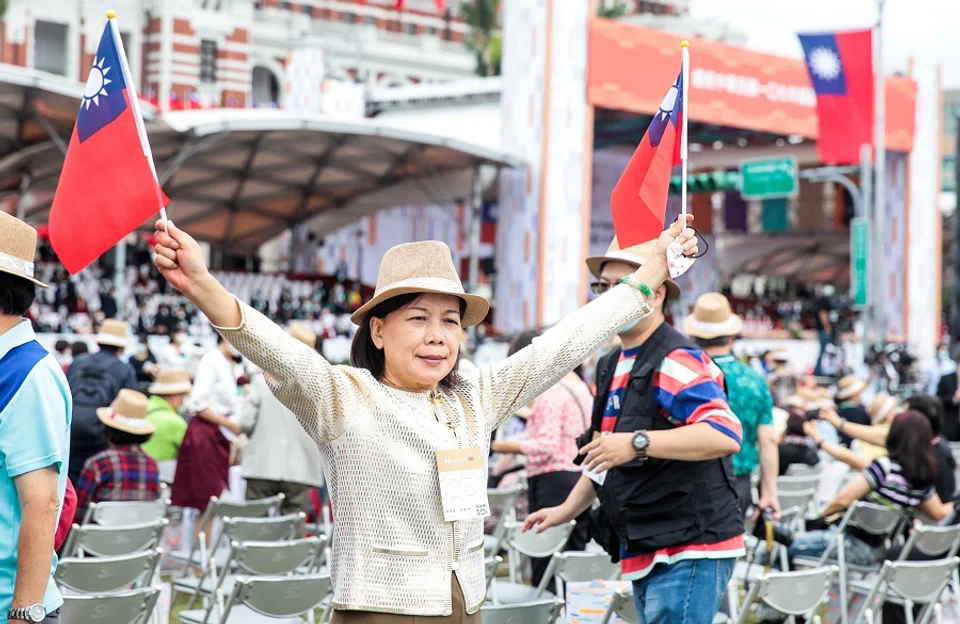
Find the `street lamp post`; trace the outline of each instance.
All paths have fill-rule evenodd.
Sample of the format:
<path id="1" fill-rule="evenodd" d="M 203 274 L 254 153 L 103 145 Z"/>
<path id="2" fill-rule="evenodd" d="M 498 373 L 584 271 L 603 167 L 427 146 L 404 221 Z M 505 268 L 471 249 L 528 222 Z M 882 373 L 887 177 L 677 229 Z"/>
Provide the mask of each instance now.
<path id="1" fill-rule="evenodd" d="M 877 0 L 877 21 L 875 29 L 874 69 L 875 73 L 875 127 L 874 138 L 875 152 L 874 205 L 873 218 L 875 229 L 874 242 L 876 253 L 873 254 L 873 271 L 875 276 L 874 317 L 876 333 L 875 340 L 880 343 L 885 342 L 887 337 L 887 320 L 885 308 L 886 297 L 886 255 L 883 251 L 885 247 L 886 237 L 886 218 L 885 195 L 886 187 L 885 164 L 886 149 L 885 144 L 885 80 L 883 58 L 883 12 L 887 0 Z"/>

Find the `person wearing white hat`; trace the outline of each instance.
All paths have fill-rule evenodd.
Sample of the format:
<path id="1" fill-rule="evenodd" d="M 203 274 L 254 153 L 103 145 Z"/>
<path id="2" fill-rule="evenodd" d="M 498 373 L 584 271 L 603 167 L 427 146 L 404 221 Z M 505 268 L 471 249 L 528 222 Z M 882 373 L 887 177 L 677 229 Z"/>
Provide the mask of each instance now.
<path id="1" fill-rule="evenodd" d="M 67 464 L 70 452 L 71 401 L 70 390 L 63 372 L 55 357 L 40 345 L 29 320 L 23 317 L 34 301 L 36 287 L 48 288 L 35 277 L 36 230 L 0 210 L 0 536 L 0 622 L 56 622 L 62 599 L 53 578 L 58 563 L 54 548 L 54 536 L 67 485 Z"/>
<path id="2" fill-rule="evenodd" d="M 742 318 L 734 313 L 727 298 L 720 293 L 711 292 L 701 295 L 696 301 L 693 312 L 684 319 L 683 332 L 706 352 L 723 373 L 724 385 L 730 407 L 740 420 L 743 430 L 743 445 L 732 459 L 742 509 L 745 515 L 753 507 L 755 519 L 764 510 L 770 510 L 778 520 L 781 511 L 778 497 L 777 484 L 779 456 L 778 443 L 773 425 L 773 412 L 774 403 L 765 378 L 733 355 L 733 345 L 742 328 Z M 754 508 L 751 477 L 759 465 L 761 478 L 758 502 Z"/>
<path id="3" fill-rule="evenodd" d="M 142 450 L 141 445 L 148 441 L 156 430 L 147 418 L 147 396 L 133 390 L 122 389 L 115 400 L 108 407 L 97 409 L 97 417 L 104 427 L 104 435 L 108 442 L 108 448 L 88 459 L 76 484 L 77 498 L 77 517 L 83 518 L 90 503 L 110 501 L 152 501 L 160 497 L 160 477 L 158 464 Z"/>
<path id="4" fill-rule="evenodd" d="M 69 469 L 70 480 L 76 482 L 85 463 L 88 458 L 107 448 L 107 443 L 103 435 L 101 426 L 96 416 L 96 410 L 108 406 L 123 388 L 136 390 L 138 386 L 134 369 L 130 364 L 119 358 L 130 342 L 130 335 L 127 323 L 116 319 L 107 319 L 102 324 L 96 336 L 99 351 L 75 357 L 67 371 L 67 377 L 73 397 L 74 411 L 73 425 L 71 429 L 71 455 Z"/>
<path id="5" fill-rule="evenodd" d="M 380 264 L 375 295 L 350 317 L 359 327 L 353 341 L 352 366 L 333 366 L 317 353 L 235 298 L 214 279 L 204 265 L 198 242 L 171 223 L 157 222 L 155 263 L 163 276 L 197 306 L 237 349 L 264 370 L 270 389 L 294 414 L 319 446 L 336 518 L 332 543 L 333 619 L 336 623 L 481 622 L 479 610 L 486 594 L 482 518 L 489 513 L 486 464 L 491 432 L 511 414 L 564 376 L 614 333 L 652 313 L 648 301 L 668 276 L 666 248 L 678 239 L 684 253 L 696 255 L 697 244 L 693 232 L 678 220 L 652 246 L 650 260 L 623 283 L 563 320 L 515 355 L 467 377 L 455 370 L 463 328 L 478 325 L 486 316 L 490 305 L 483 297 L 465 292 L 447 245 L 436 241 L 401 244 L 387 251 Z"/>
<path id="6" fill-rule="evenodd" d="M 853 375 L 849 375 L 841 378 L 838 382 L 834 397 L 837 407 L 837 414 L 847 422 L 867 426 L 872 422 L 861 400 L 862 395 L 867 386 L 865 381 Z M 841 434 L 841 440 L 844 445 L 849 447 L 854 438 Z"/>

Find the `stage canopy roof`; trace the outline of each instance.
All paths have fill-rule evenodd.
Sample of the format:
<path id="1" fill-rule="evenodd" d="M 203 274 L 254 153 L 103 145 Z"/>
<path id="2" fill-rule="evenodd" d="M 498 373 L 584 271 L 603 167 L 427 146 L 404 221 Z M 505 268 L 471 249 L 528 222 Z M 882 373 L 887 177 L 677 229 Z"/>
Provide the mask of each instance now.
<path id="1" fill-rule="evenodd" d="M 523 161 L 502 151 L 422 131 L 403 129 L 371 119 L 344 119 L 304 116 L 279 109 L 225 109 L 178 111 L 160 115 L 145 103 L 148 132 L 160 181 L 172 202 L 168 210 L 171 220 L 204 241 L 233 251 L 251 250 L 294 225 L 305 224 L 321 237 L 382 208 L 408 204 L 438 203 L 467 197 L 474 193 L 477 174 L 481 191 L 492 184 L 500 167 L 520 167 Z M 21 210 L 30 223 L 45 223 L 82 93 L 82 86 L 42 72 L 0 66 L 0 189 L 11 195 L 27 190 Z"/>
<path id="2" fill-rule="evenodd" d="M 831 283 L 844 284 L 849 282 L 849 255 L 850 251 L 849 234 L 844 232 L 792 232 L 775 234 L 737 234 L 727 233 L 722 236 L 720 270 L 725 277 L 732 277 L 743 274 L 783 278 L 790 281 L 806 283 Z"/>

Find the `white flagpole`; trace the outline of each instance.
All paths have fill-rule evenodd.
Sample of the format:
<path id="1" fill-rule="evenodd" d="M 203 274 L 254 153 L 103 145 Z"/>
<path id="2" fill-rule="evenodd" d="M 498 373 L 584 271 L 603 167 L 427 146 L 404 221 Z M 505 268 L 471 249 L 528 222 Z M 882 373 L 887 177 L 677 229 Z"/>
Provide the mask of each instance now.
<path id="1" fill-rule="evenodd" d="M 106 14 L 120 59 L 122 76 L 128 92 L 143 152 L 149 164 L 154 178 L 158 181 L 154 160 L 143 120 L 138 98 L 136 84 L 131 74 L 120 33 L 115 20 L 116 12 L 109 9 Z M 167 224 L 168 218 L 165 208 L 161 204 L 159 210 L 165 229 L 168 233 Z"/>
<path id="2" fill-rule="evenodd" d="M 681 87 L 682 113 L 682 122 L 680 143 L 681 171 L 681 215 L 684 228 L 686 226 L 687 204 L 688 151 L 688 125 L 689 115 L 688 102 L 690 57 L 689 52 L 689 42 L 685 40 L 681 42 L 682 54 Z"/>

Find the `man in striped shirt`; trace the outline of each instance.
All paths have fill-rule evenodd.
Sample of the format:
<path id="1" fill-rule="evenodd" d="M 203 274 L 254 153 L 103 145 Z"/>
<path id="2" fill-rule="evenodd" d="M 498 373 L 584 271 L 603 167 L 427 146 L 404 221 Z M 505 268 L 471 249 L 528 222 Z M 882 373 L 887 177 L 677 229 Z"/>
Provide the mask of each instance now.
<path id="1" fill-rule="evenodd" d="M 585 468 L 600 476 L 582 477 L 564 504 L 530 514 L 525 523 L 525 530 L 538 525 L 538 531 L 569 521 L 600 498 L 598 539 L 621 566 L 623 578 L 633 582 L 634 597 L 641 620 L 647 624 L 673 622 L 709 624 L 716 613 L 737 558 L 744 553 L 743 526 L 729 456 L 741 449 L 742 426 L 727 404 L 721 371 L 704 353 L 664 322 L 663 308 L 667 300 L 679 296 L 679 287 L 669 279 L 647 302 L 654 313 L 619 332 L 623 349 L 603 357 L 597 368 L 598 395 L 594 407 L 591 441 L 581 449 Z M 596 280 L 594 292 L 604 292 L 653 256 L 649 252 L 650 243 L 620 251 L 614 243 L 605 255 L 586 260 Z"/>

